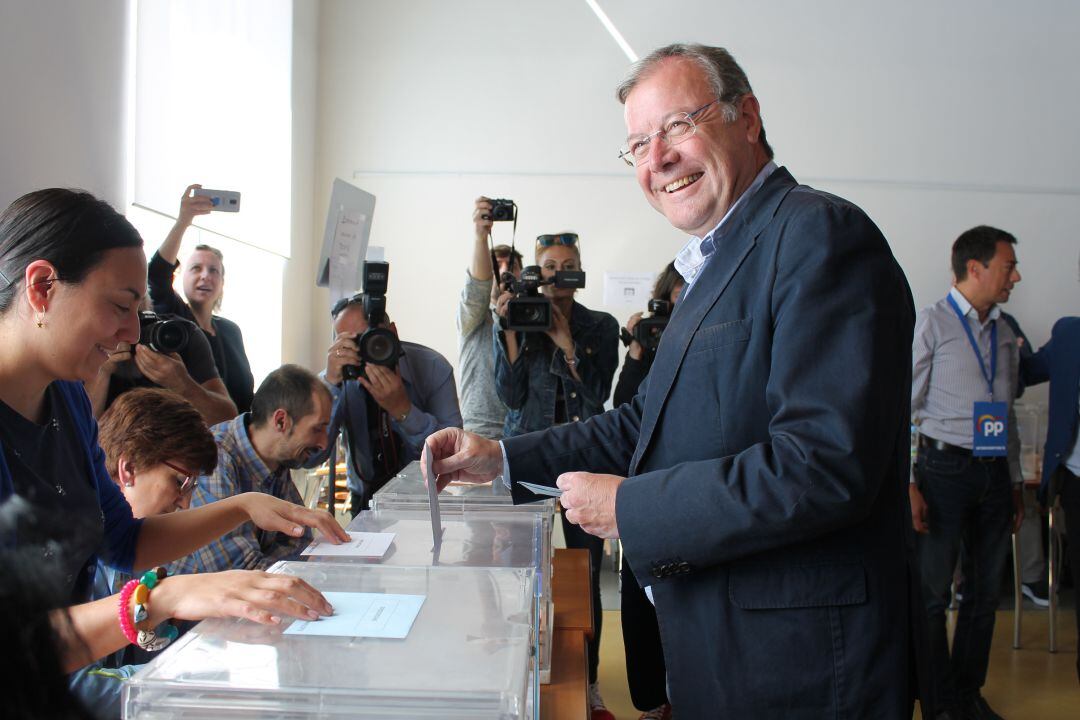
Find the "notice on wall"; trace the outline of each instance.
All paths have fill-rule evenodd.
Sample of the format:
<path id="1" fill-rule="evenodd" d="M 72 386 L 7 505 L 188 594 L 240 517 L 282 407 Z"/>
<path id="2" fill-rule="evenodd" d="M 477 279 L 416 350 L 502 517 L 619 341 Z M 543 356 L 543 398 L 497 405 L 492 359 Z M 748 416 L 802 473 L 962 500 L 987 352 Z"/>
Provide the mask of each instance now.
<path id="1" fill-rule="evenodd" d="M 655 274 L 648 272 L 604 272 L 603 302 L 605 306 L 645 311 L 651 295 Z"/>
<path id="2" fill-rule="evenodd" d="M 357 290 L 362 256 L 365 250 L 363 231 L 368 221 L 367 217 L 360 213 L 344 211 L 339 214 L 335 228 L 329 259 L 329 283 L 331 299 L 347 297 Z"/>

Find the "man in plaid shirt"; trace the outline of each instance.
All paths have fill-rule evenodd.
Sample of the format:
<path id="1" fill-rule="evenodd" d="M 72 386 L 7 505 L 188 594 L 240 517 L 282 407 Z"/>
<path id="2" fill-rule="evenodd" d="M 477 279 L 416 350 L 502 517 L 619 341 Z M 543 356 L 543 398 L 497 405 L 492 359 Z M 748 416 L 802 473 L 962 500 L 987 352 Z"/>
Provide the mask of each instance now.
<path id="1" fill-rule="evenodd" d="M 300 467 L 310 456 L 325 450 L 332 402 L 329 392 L 314 373 L 295 365 L 285 365 L 270 374 L 256 391 L 250 412 L 211 427 L 218 449 L 217 467 L 209 477 L 201 477 L 191 502 L 194 507 L 245 492 L 264 492 L 294 503 L 302 501 L 289 473 L 290 469 Z M 208 545 L 169 566 L 169 573 L 213 572 L 231 569 L 266 569 L 277 561 L 296 556 L 312 540 L 310 528 L 300 538 L 262 530 L 247 522 Z"/>

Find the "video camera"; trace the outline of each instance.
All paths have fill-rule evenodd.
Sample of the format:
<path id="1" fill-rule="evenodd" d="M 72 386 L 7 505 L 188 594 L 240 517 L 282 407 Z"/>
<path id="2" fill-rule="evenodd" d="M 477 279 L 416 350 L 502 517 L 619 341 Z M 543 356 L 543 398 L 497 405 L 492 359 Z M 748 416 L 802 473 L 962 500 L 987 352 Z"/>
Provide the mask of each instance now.
<path id="1" fill-rule="evenodd" d="M 656 299 L 650 299 L 648 305 L 648 316 L 641 318 L 635 326 L 632 334 L 624 328 L 621 331 L 620 337 L 625 346 L 629 346 L 635 340 L 641 345 L 645 352 L 655 354 L 663 334 L 669 321 L 671 312 L 671 304 L 668 300 Z"/>
<path id="2" fill-rule="evenodd" d="M 391 368 L 395 368 L 402 351 L 400 342 L 394 333 L 386 328 L 380 327 L 386 320 L 385 306 L 388 283 L 389 264 L 385 262 L 365 261 L 363 265 L 362 278 L 362 293 L 346 300 L 334 314 L 335 316 L 349 304 L 362 303 L 369 328 L 356 341 L 357 349 L 361 359 L 361 365 L 345 365 L 342 369 L 342 376 L 347 380 L 367 377 L 364 370 L 367 363 Z"/>
<path id="3" fill-rule="evenodd" d="M 552 285 L 557 288 L 584 289 L 586 276 L 584 271 L 557 271 L 551 280 L 543 280 L 540 266 L 523 267 L 520 280 L 515 278 L 511 273 L 505 273 L 500 277 L 505 290 L 515 293 L 507 304 L 507 316 L 499 319 L 503 330 L 526 332 L 547 331 L 551 326 L 552 318 L 551 301 L 540 293 L 539 288 L 544 285 Z"/>
<path id="4" fill-rule="evenodd" d="M 154 351 L 165 354 L 178 353 L 187 347 L 192 332 L 195 326 L 190 321 L 180 318 L 162 318 L 156 313 L 152 311 L 139 311 L 140 333 L 139 343 L 147 346 Z"/>

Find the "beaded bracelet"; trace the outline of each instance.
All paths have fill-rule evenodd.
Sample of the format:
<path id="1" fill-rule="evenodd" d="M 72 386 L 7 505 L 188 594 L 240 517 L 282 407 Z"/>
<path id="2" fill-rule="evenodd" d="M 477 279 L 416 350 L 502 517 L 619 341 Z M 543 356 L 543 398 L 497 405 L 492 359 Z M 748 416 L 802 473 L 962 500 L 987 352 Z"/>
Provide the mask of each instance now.
<path id="1" fill-rule="evenodd" d="M 178 632 L 174 625 L 163 623 L 157 628 L 148 627 L 149 617 L 149 597 L 153 588 L 168 575 L 166 569 L 160 566 L 154 569 L 146 571 L 138 580 L 134 579 L 126 583 L 120 594 L 119 607 L 119 621 L 126 638 L 146 651 L 154 651 L 162 649 L 178 636 Z M 127 609 L 133 597 L 135 603 L 129 617 Z"/>
<path id="2" fill-rule="evenodd" d="M 118 610 L 118 618 L 120 627 L 126 639 L 133 644 L 137 644 L 138 639 L 131 616 L 129 616 L 128 607 L 130 600 L 136 588 L 139 584 L 138 580 L 132 579 L 124 585 L 119 595 Z"/>

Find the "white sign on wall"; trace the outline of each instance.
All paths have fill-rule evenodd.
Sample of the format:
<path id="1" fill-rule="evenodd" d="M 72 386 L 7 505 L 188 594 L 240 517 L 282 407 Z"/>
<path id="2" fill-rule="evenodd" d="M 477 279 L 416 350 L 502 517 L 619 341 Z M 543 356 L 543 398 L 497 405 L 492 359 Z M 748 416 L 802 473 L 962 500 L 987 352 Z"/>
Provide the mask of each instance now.
<path id="1" fill-rule="evenodd" d="M 604 272 L 603 301 L 606 307 L 632 308 L 644 311 L 652 292 L 655 274 L 648 272 Z"/>

